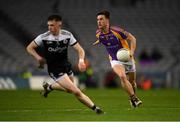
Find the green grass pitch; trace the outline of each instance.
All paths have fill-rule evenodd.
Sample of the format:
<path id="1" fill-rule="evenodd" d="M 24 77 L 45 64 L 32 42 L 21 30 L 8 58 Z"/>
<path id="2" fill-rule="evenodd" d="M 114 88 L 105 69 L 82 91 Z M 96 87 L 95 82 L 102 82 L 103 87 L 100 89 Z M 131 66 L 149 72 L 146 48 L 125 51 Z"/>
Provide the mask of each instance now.
<path id="1" fill-rule="evenodd" d="M 102 107 L 106 114 L 102 115 L 97 115 L 91 110 L 86 107 L 77 100 L 73 95 L 57 91 L 50 93 L 48 98 L 44 98 L 40 96 L 39 91 L 24 90 L 10 91 L 12 90 L 6 91 L 0 90 L 0 121 L 6 121 L 4 120 L 13 121 L 37 121 L 42 120 L 55 121 L 53 120 L 62 121 L 141 121 L 139 120 L 146 121 L 180 121 L 180 90 L 153 90 L 147 91 L 139 90 L 138 95 L 141 99 L 143 101 L 143 105 L 141 107 L 134 109 L 130 107 L 127 95 L 123 90 L 119 89 L 88 89 L 82 92 L 86 93 L 98 106 Z"/>

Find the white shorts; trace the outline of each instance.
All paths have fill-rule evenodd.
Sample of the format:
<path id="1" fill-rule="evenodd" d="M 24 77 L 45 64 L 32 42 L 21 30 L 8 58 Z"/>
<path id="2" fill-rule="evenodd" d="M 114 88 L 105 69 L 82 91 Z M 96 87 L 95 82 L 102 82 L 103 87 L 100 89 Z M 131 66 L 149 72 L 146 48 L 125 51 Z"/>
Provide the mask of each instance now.
<path id="1" fill-rule="evenodd" d="M 124 62 L 119 61 L 115 60 L 111 60 L 110 62 L 112 68 L 113 67 L 118 64 L 119 65 L 123 65 L 125 68 L 125 73 L 133 72 L 137 71 L 136 70 L 135 62 L 134 61 Z"/>
<path id="2" fill-rule="evenodd" d="M 62 76 L 63 77 L 65 75 L 73 77 L 74 75 L 72 71 L 70 74 L 66 73 L 59 73 L 58 75 L 54 73 L 51 73 L 49 74 L 52 79 L 56 82 L 60 80 Z"/>

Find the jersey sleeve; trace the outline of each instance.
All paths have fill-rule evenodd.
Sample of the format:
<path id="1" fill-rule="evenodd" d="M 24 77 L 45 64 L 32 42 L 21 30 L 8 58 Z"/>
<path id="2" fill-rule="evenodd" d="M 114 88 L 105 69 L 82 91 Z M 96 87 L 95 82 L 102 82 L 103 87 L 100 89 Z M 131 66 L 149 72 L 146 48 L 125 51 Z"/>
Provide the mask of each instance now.
<path id="1" fill-rule="evenodd" d="M 77 41 L 71 32 L 70 37 L 70 43 L 68 43 L 72 46 L 76 44 L 77 42 Z"/>
<path id="2" fill-rule="evenodd" d="M 96 41 L 93 43 L 96 44 L 100 43 L 100 37 L 99 39 L 100 33 L 100 31 L 98 29 L 96 32 Z"/>
<path id="3" fill-rule="evenodd" d="M 112 26 L 112 29 L 116 31 L 120 34 L 123 39 L 127 39 L 127 38 L 129 34 L 129 32 L 125 31 L 125 30 L 117 26 Z"/>
<path id="4" fill-rule="evenodd" d="M 42 38 L 40 34 L 39 36 L 37 36 L 34 40 L 34 41 L 38 46 L 42 46 Z"/>

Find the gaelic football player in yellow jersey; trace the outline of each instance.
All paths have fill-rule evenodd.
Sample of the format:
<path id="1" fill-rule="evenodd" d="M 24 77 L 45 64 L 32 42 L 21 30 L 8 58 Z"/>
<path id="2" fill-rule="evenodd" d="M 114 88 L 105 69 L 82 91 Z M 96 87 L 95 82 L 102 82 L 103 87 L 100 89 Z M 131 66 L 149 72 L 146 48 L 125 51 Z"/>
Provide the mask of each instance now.
<path id="1" fill-rule="evenodd" d="M 122 86 L 127 93 L 128 93 L 130 102 L 133 107 L 137 107 L 142 104 L 142 102 L 137 96 L 135 92 L 136 86 L 136 74 L 135 63 L 133 58 L 134 52 L 136 48 L 136 38 L 130 33 L 126 31 L 125 31 L 119 27 L 115 26 L 110 26 L 110 13 L 107 11 L 105 10 L 98 13 L 97 14 L 97 21 L 98 29 L 96 32 L 96 36 L 97 40 L 96 41 L 93 45 L 100 43 L 104 45 L 109 55 L 110 59 L 110 63 L 113 70 L 119 77 L 121 80 L 121 82 Z M 131 55 L 131 60 L 127 62 L 122 62 L 117 59 L 116 54 L 119 49 L 122 49 L 120 48 L 125 48 L 129 50 Z M 127 42 L 128 40 L 130 43 L 130 48 Z"/>

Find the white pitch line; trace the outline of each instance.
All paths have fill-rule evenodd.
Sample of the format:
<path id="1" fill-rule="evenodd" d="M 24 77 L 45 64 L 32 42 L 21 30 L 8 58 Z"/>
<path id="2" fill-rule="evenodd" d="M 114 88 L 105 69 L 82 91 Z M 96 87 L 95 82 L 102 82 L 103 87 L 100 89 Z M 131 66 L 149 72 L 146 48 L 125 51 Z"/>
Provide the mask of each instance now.
<path id="1" fill-rule="evenodd" d="M 8 110 L 0 110 L 0 112 L 15 112 L 13 113 L 20 112 L 33 112 L 37 111 L 42 112 L 40 111 L 47 112 L 56 112 L 54 111 L 58 112 L 62 112 L 67 111 L 67 112 L 78 111 L 89 111 L 89 109 L 65 109 L 61 108 L 63 109 L 30 109 L 16 110 L 18 109 L 14 110 L 16 109 Z M 141 110 L 145 109 L 152 110 L 180 110 L 180 107 L 174 108 L 176 107 L 169 107 L 155 108 L 156 107 L 150 108 L 152 107 L 147 108 L 143 108 L 143 106 L 139 108 L 125 108 L 124 110 L 132 110 L 137 109 Z M 112 108 L 112 110 L 120 110 L 118 108 L 116 109 L 117 108 Z M 120 109 L 122 110 L 124 109 Z"/>
<path id="2" fill-rule="evenodd" d="M 0 110 L 0 112 L 15 112 L 13 113 L 20 112 L 30 112 L 39 111 L 48 112 L 52 112 L 56 111 L 57 112 L 70 111 L 70 112 L 73 111 L 88 111 L 88 109 L 57 109 L 59 110 L 55 109 L 40 109 L 42 110 L 38 109 L 40 110 L 34 109 L 24 109 L 22 110 Z"/>

